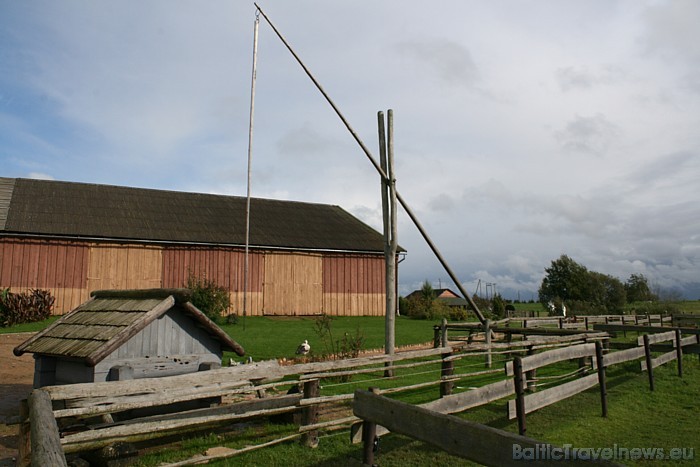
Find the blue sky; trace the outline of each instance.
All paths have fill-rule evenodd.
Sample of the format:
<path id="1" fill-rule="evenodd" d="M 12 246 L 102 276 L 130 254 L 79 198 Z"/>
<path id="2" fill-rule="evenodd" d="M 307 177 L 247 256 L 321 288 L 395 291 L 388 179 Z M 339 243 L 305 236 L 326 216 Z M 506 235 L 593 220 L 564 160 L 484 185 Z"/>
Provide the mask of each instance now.
<path id="1" fill-rule="evenodd" d="M 534 297 L 547 265 L 564 253 L 589 268 L 626 280 L 632 272 L 645 274 L 655 286 L 680 289 L 690 298 L 700 298 L 700 93 L 700 3 L 694 0 L 660 1 L 617 0 L 465 1 L 263 1 L 259 3 L 351 122 L 366 145 L 376 152 L 376 111 L 391 108 L 395 111 L 397 186 L 469 291 L 480 281 L 494 284 L 506 296 Z M 38 178 L 237 195 L 245 194 L 254 5 L 244 1 L 0 1 L 0 176 Z M 378 175 L 323 99 L 268 26 L 261 19 L 257 87 L 252 191 L 253 196 L 338 204 L 379 230 L 381 217 Z M 408 293 L 426 279 L 437 285 L 453 287 L 405 215 L 400 214 L 399 241 L 409 252 L 400 269 L 401 293 Z"/>

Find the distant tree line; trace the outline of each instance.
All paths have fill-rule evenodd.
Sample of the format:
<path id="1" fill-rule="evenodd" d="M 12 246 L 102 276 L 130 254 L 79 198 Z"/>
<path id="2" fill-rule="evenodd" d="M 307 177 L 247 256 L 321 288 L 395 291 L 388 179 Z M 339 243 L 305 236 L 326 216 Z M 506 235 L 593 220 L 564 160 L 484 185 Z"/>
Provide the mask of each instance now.
<path id="1" fill-rule="evenodd" d="M 572 312 L 578 314 L 621 314 L 628 303 L 643 302 L 654 302 L 658 300 L 658 295 L 652 292 L 647 278 L 642 274 L 632 274 L 625 283 L 615 277 L 598 272 L 589 270 L 566 255 L 562 255 L 557 259 L 552 261 L 550 267 L 544 269 L 546 273 L 539 289 L 539 300 L 545 308 L 551 303 L 557 310 L 561 310 L 562 303 Z"/>

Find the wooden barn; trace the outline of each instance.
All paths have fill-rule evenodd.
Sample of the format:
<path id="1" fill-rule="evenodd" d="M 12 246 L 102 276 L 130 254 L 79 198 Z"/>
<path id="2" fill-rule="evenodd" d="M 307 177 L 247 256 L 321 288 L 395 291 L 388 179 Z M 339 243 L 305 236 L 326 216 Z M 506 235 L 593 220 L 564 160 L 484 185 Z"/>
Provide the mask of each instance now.
<path id="1" fill-rule="evenodd" d="M 91 291 L 105 289 L 179 288 L 185 286 L 189 275 L 204 277 L 229 290 L 232 302 L 231 312 L 242 313 L 244 282 L 245 198 L 238 197 L 43 180 L 0 178 L 0 286 L 19 292 L 31 288 L 49 289 L 56 298 L 54 313 L 63 314 L 87 300 Z M 322 313 L 347 316 L 383 315 L 385 307 L 385 283 L 382 235 L 338 206 L 252 198 L 247 315 L 313 315 Z"/>
<path id="2" fill-rule="evenodd" d="M 33 352 L 35 359 L 34 387 L 61 384 L 126 380 L 191 373 L 220 367 L 223 351 L 228 350 L 244 356 L 244 349 L 188 301 L 190 290 L 152 289 L 128 291 L 95 291 L 92 298 L 61 318 L 14 349 L 15 356 Z"/>

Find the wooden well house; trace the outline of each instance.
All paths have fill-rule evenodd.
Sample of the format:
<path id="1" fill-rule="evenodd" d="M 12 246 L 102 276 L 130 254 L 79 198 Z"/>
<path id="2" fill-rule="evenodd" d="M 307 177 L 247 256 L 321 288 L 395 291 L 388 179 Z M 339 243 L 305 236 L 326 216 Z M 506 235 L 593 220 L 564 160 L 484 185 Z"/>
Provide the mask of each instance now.
<path id="1" fill-rule="evenodd" d="M 242 315 L 245 295 L 248 315 L 288 316 L 297 315 L 384 316 L 386 303 L 384 245 L 382 235 L 338 206 L 255 198 L 251 199 L 248 284 L 245 280 L 245 229 L 246 197 L 239 197 L 56 181 L 0 178 L 0 288 L 9 287 L 14 293 L 36 288 L 49 290 L 56 298 L 54 313 L 62 315 L 87 300 L 92 291 L 110 289 L 186 288 L 189 275 L 209 280 L 229 291 L 232 306 L 228 312 Z"/>
<path id="2" fill-rule="evenodd" d="M 189 301 L 190 291 L 186 289 L 150 289 L 146 290 L 110 290 L 93 292 L 92 298 L 59 319 L 51 325 L 14 349 L 17 356 L 27 352 L 35 354 L 34 388 L 63 384 L 122 380 L 175 375 L 196 372 L 220 367 L 223 351 L 228 350 L 243 356 L 245 350 Z"/>

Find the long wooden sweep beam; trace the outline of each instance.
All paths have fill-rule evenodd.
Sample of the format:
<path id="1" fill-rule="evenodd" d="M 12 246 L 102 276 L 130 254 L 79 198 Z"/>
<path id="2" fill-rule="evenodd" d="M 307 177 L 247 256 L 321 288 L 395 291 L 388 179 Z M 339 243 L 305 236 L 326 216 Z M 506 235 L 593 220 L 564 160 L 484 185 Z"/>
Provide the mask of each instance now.
<path id="1" fill-rule="evenodd" d="M 339 109 L 317 80 L 284 38 L 257 3 L 254 3 L 257 9 L 278 37 L 289 51 L 333 109 L 379 174 L 387 183 L 391 183 L 390 179 L 352 127 Z M 485 318 L 472 298 L 466 291 L 418 219 L 398 191 L 396 191 L 396 198 L 421 234 L 455 285 L 468 302 L 470 306 L 481 323 L 485 324 Z"/>

